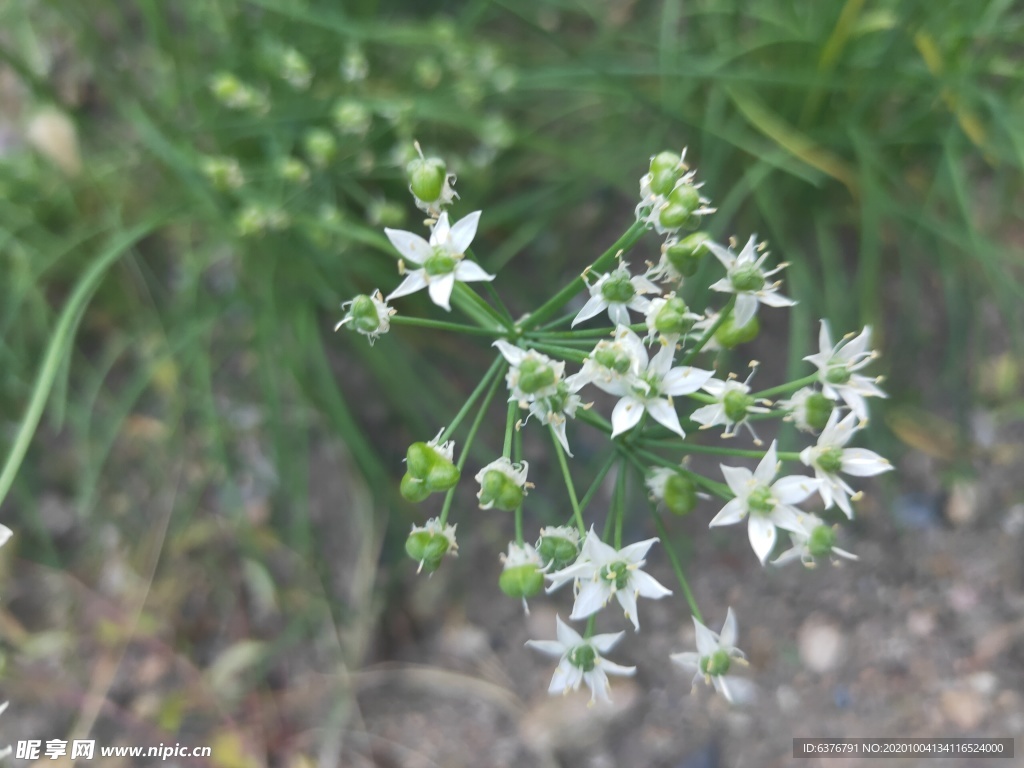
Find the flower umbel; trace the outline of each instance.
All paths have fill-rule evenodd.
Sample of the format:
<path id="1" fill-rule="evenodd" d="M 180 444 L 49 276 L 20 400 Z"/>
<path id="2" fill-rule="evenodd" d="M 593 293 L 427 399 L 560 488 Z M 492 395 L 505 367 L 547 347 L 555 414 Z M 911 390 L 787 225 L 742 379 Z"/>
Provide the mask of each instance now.
<path id="1" fill-rule="evenodd" d="M 404 259 L 420 267 L 408 272 L 403 282 L 385 298 L 389 300 L 427 288 L 432 301 L 446 311 L 450 311 L 450 298 L 456 281 L 467 282 L 493 280 L 495 276 L 487 273 L 476 263 L 465 259 L 465 252 L 475 236 L 481 212 L 477 210 L 450 226 L 447 212 L 442 212 L 432 230 L 429 242 L 413 232 L 385 228 L 385 233 L 392 244 Z M 404 270 L 404 264 L 400 261 L 400 271 Z"/>
<path id="2" fill-rule="evenodd" d="M 672 654 L 670 657 L 673 662 L 685 668 L 695 668 L 696 672 L 693 681 L 693 687 L 703 678 L 706 683 L 711 685 L 731 703 L 733 699 L 726 674 L 735 660 L 745 664 L 745 655 L 735 645 L 738 633 L 737 624 L 734 612 L 729 608 L 721 634 L 715 633 L 702 624 L 697 618 L 693 617 L 696 636 L 697 651 Z"/>
<path id="3" fill-rule="evenodd" d="M 556 616 L 557 628 L 557 640 L 529 640 L 526 645 L 552 657 L 560 657 L 549 687 L 549 694 L 566 693 L 577 690 L 583 682 L 592 690 L 591 704 L 598 700 L 610 703 L 608 675 L 633 676 L 636 667 L 626 667 L 612 662 L 603 657 L 617 644 L 625 632 L 596 635 L 585 639 Z"/>

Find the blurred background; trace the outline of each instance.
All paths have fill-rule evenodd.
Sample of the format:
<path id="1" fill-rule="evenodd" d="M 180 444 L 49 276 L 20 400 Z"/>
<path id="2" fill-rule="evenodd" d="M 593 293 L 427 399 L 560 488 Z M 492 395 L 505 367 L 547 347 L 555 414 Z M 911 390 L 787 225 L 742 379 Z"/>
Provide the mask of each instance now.
<path id="1" fill-rule="evenodd" d="M 1021 387 L 1024 226 L 1024 9 L 1011 2 L 713 0 L 419 3 L 321 0 L 95 1 L 6 0 L 0 7 L 0 520 L 16 533 L 0 554 L 0 689 L 12 705 L 0 720 L 0 741 L 94 738 L 102 745 L 212 744 L 214 756 L 181 766 L 703 766 L 789 764 L 793 736 L 1018 735 L 1024 731 L 1024 494 L 1016 468 L 1024 457 L 1024 398 Z M 862 561 L 839 569 L 760 571 L 741 536 L 708 536 L 709 507 L 676 524 L 697 597 L 716 629 L 732 604 L 751 663 L 744 705 L 734 708 L 667 668 L 667 655 L 694 642 L 685 607 L 660 603 L 622 662 L 642 665 L 637 679 L 613 682 L 613 709 L 545 696 L 551 664 L 523 648 L 525 639 L 550 635 L 555 605 L 539 602 L 530 618 L 495 588 L 510 520 L 480 515 L 460 527 L 461 556 L 430 578 L 417 578 L 401 547 L 410 524 L 424 517 L 396 493 L 406 445 L 432 436 L 456 411 L 492 356 L 483 343 L 401 327 L 369 347 L 362 336 L 333 333 L 341 300 L 398 283 L 382 227 L 418 228 L 404 173 L 415 139 L 458 174 L 456 216 L 484 209 L 475 251 L 514 313 L 528 311 L 607 248 L 629 225 L 650 155 L 684 146 L 718 212 L 706 221 L 716 239 L 756 232 L 789 267 L 785 290 L 801 304 L 767 319 L 755 353 L 780 375 L 803 376 L 823 316 L 839 334 L 872 325 L 890 400 L 874 414 L 869 443 L 899 468 L 871 488 L 844 542 Z M 539 518 L 560 515 L 561 495 L 531 494 Z M 415 295 L 402 310 L 434 316 L 426 296 Z M 477 514 L 470 489 L 455 520 Z M 653 239 L 633 259 L 657 257 Z"/>

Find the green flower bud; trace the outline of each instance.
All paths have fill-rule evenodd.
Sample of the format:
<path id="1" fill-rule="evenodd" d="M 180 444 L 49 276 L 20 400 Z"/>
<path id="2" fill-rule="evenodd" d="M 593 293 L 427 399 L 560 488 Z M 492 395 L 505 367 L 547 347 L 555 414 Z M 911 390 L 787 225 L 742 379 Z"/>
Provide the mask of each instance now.
<path id="1" fill-rule="evenodd" d="M 351 325 L 353 329 L 367 334 L 375 332 L 379 328 L 380 318 L 376 305 L 370 295 L 359 295 L 353 299 L 349 311 L 351 319 Z"/>
<path id="2" fill-rule="evenodd" d="M 723 348 L 731 349 L 742 343 L 750 342 L 758 335 L 760 328 L 759 319 L 755 316 L 743 326 L 736 328 L 734 317 L 731 313 L 715 332 L 714 337 Z"/>
<path id="3" fill-rule="evenodd" d="M 543 575 L 534 564 L 525 564 L 523 565 L 506 568 L 499 577 L 499 587 L 504 594 L 514 598 L 523 598 L 530 597 L 539 593 L 543 587 L 544 581 Z"/>
<path id="4" fill-rule="evenodd" d="M 421 568 L 429 573 L 435 571 L 439 566 L 444 556 L 448 551 L 450 544 L 449 540 L 443 535 L 422 530 L 414 530 L 407 539 L 405 546 L 406 553 L 412 560 L 421 563 Z"/>
<path id="5" fill-rule="evenodd" d="M 425 482 L 431 492 L 441 492 L 448 491 L 457 484 L 461 474 L 459 469 L 449 460 L 439 458 L 426 477 Z"/>
<path id="6" fill-rule="evenodd" d="M 609 345 L 596 349 L 593 356 L 597 363 L 606 368 L 614 371 L 620 374 L 626 373 L 629 369 L 631 364 L 631 360 L 628 354 L 618 346 L 609 344 Z"/>
<path id="7" fill-rule="evenodd" d="M 424 480 L 435 462 L 436 450 L 424 442 L 416 442 L 409 446 L 407 450 L 406 463 L 409 472 L 413 477 Z"/>
<path id="8" fill-rule="evenodd" d="M 683 184 L 673 189 L 668 196 L 668 203 L 687 209 L 691 214 L 701 207 L 700 194 L 696 187 L 689 184 Z"/>
<path id="9" fill-rule="evenodd" d="M 708 251 L 706 243 L 710 238 L 705 232 L 697 232 L 667 246 L 665 250 L 665 256 L 670 265 L 685 277 L 692 277 L 697 271 L 701 260 Z"/>
<path id="10" fill-rule="evenodd" d="M 826 425 L 834 407 L 834 403 L 820 392 L 816 392 L 807 397 L 805 404 L 807 424 L 813 429 L 820 432 Z"/>
<path id="11" fill-rule="evenodd" d="M 828 383 L 841 385 L 847 383 L 850 379 L 852 375 L 848 368 L 841 364 L 830 367 L 826 373 L 825 378 Z"/>
<path id="12" fill-rule="evenodd" d="M 720 676 L 726 674 L 730 668 L 731 664 L 731 659 L 728 653 L 724 650 L 717 650 L 709 656 L 701 658 L 699 664 L 701 672 L 706 675 L 715 676 Z"/>
<path id="13" fill-rule="evenodd" d="M 658 221 L 663 228 L 667 230 L 675 230 L 688 226 L 692 219 L 692 211 L 684 206 L 677 205 L 670 202 L 661 207 L 658 213 Z"/>
<path id="14" fill-rule="evenodd" d="M 315 166 L 322 168 L 328 166 L 333 160 L 338 152 L 337 142 L 333 134 L 325 129 L 312 129 L 305 134 L 304 139 L 305 152 Z"/>
<path id="15" fill-rule="evenodd" d="M 636 293 L 635 289 L 630 280 L 629 273 L 624 270 L 617 270 L 608 276 L 608 278 L 601 286 L 601 293 L 603 298 L 610 302 L 622 303 L 626 303 L 633 299 Z"/>
<path id="16" fill-rule="evenodd" d="M 748 292 L 756 291 L 762 289 L 765 284 L 765 278 L 759 268 L 752 265 L 735 270 L 729 277 L 730 281 L 737 291 Z"/>
<path id="17" fill-rule="evenodd" d="M 651 191 L 658 195 L 667 196 L 672 190 L 682 174 L 671 170 L 663 170 L 665 171 L 652 172 L 650 187 Z"/>
<path id="18" fill-rule="evenodd" d="M 414 477 L 410 472 L 406 472 L 403 477 L 400 484 L 400 494 L 407 500 L 414 503 L 418 503 L 424 500 L 430 495 L 430 491 L 426 486 L 422 479 Z"/>
<path id="19" fill-rule="evenodd" d="M 573 563 L 579 554 L 579 547 L 578 540 L 574 540 L 567 535 L 548 534 L 542 533 L 537 549 L 538 553 L 545 564 L 549 564 L 549 571 L 559 570 Z"/>
<path id="20" fill-rule="evenodd" d="M 481 490 L 478 496 L 481 508 L 488 508 L 494 507 L 507 511 L 514 511 L 522 502 L 524 495 L 523 488 L 515 483 L 515 481 L 506 474 L 493 468 L 484 473 L 481 485 Z"/>
<path id="21" fill-rule="evenodd" d="M 533 394 L 550 387 L 556 383 L 556 372 L 551 366 L 541 361 L 527 357 L 519 364 L 517 385 L 524 393 Z"/>
<path id="22" fill-rule="evenodd" d="M 654 321 L 654 327 L 659 333 L 669 335 L 680 335 L 686 333 L 692 328 L 694 320 L 687 316 L 689 309 L 684 300 L 676 296 L 674 296 L 665 300 L 664 304 L 657 314 Z"/>
<path id="23" fill-rule="evenodd" d="M 842 458 L 843 450 L 840 448 L 828 448 L 821 452 L 815 462 L 820 469 L 829 474 L 836 474 L 842 469 Z"/>
<path id="24" fill-rule="evenodd" d="M 828 556 L 832 551 L 836 538 L 835 530 L 832 527 L 824 525 L 820 525 L 813 530 L 808 540 L 807 544 L 808 550 L 812 556 L 816 558 Z"/>
<path id="25" fill-rule="evenodd" d="M 665 150 L 652 157 L 650 164 L 650 172 L 654 175 L 663 172 L 671 172 L 675 173 L 680 171 L 680 154 L 669 150 Z"/>
<path id="26" fill-rule="evenodd" d="M 729 390 L 723 399 L 724 410 L 727 418 L 730 422 L 738 423 L 744 420 L 747 416 L 748 408 L 754 404 L 754 397 L 739 390 Z"/>
<path id="27" fill-rule="evenodd" d="M 663 498 L 666 508 L 675 515 L 683 516 L 691 512 L 697 506 L 697 489 L 695 484 L 690 478 L 678 473 L 674 473 L 667 478 L 664 485 Z"/>
<path id="28" fill-rule="evenodd" d="M 444 161 L 439 158 L 422 158 L 418 157 L 409 162 L 407 166 L 407 174 L 413 194 L 420 200 L 426 203 L 433 203 L 441 198 L 447 176 L 447 170 Z"/>

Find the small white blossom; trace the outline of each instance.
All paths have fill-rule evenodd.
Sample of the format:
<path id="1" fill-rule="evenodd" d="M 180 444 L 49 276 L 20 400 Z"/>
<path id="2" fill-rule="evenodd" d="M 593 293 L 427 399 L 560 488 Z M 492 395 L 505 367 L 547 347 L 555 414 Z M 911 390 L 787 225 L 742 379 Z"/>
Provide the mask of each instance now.
<path id="1" fill-rule="evenodd" d="M 618 550 L 602 542 L 592 528 L 585 538 L 579 557 L 573 565 L 546 576 L 551 583 L 548 589 L 549 594 L 571 580 L 577 588 L 571 620 L 583 619 L 601 610 L 614 596 L 634 626 L 638 631 L 637 597 L 659 599 L 673 593 L 641 569 L 650 547 L 656 542 L 655 538 L 633 544 Z"/>
<path id="2" fill-rule="evenodd" d="M 763 271 L 762 266 L 769 254 L 766 250 L 758 256 L 759 247 L 756 242 L 756 235 L 752 235 L 738 256 L 729 248 L 725 248 L 709 240 L 706 245 L 725 267 L 727 272 L 726 277 L 711 285 L 710 289 L 736 294 L 736 300 L 733 312 L 736 327 L 743 327 L 755 316 L 759 302 L 774 307 L 794 306 L 796 302 L 778 293 L 779 282 L 769 282 L 768 278 L 783 269 L 787 264 L 782 264 L 770 271 Z"/>
<path id="3" fill-rule="evenodd" d="M 702 678 L 708 684 L 713 684 L 714 688 L 731 703 L 733 699 L 727 674 L 733 661 L 745 662 L 745 655 L 735 645 L 738 633 L 737 622 L 734 613 L 730 607 L 727 612 L 727 616 L 720 635 L 707 628 L 695 616 L 693 619 L 696 637 L 697 652 L 673 653 L 670 657 L 673 662 L 685 668 L 696 670 L 692 683 L 694 687 Z"/>
<path id="4" fill-rule="evenodd" d="M 796 427 L 801 431 L 812 433 L 818 433 L 822 422 L 816 420 L 823 414 L 818 413 L 818 401 L 825 396 L 812 387 L 805 387 L 800 389 L 789 398 L 777 402 L 779 409 L 788 413 L 784 420 L 793 422 Z M 823 401 L 831 408 L 831 403 L 827 400 Z"/>
<path id="5" fill-rule="evenodd" d="M 644 293 L 659 294 L 660 290 L 656 285 L 645 277 L 640 275 L 632 276 L 628 269 L 628 264 L 620 262 L 620 267 L 599 277 L 593 284 L 588 285 L 591 297 L 572 322 L 572 327 L 606 310 L 613 325 L 630 325 L 629 309 L 645 314 L 649 306 L 649 299 L 645 298 Z"/>
<path id="6" fill-rule="evenodd" d="M 776 565 L 783 565 L 798 558 L 807 568 L 814 568 L 816 559 L 830 555 L 852 560 L 858 560 L 856 555 L 834 546 L 836 526 L 828 526 L 819 518 L 812 514 L 806 514 L 801 519 L 801 531 L 789 531 L 792 547 L 779 555 L 771 564 Z"/>
<path id="7" fill-rule="evenodd" d="M 833 400 L 843 400 L 862 421 L 868 418 L 868 410 L 864 397 L 888 397 L 876 384 L 879 380 L 854 373 L 870 363 L 878 355 L 869 349 L 871 328 L 866 326 L 859 335 L 849 334 L 833 346 L 828 322 L 822 318 L 819 333 L 819 353 L 803 358 L 818 367 L 824 395 Z"/>
<path id="8" fill-rule="evenodd" d="M 404 259 L 420 267 L 409 272 L 402 283 L 386 297 L 388 301 L 427 288 L 433 303 L 450 312 L 450 298 L 456 281 L 467 282 L 493 280 L 495 276 L 487 273 L 476 263 L 465 259 L 465 252 L 475 236 L 481 212 L 477 210 L 450 226 L 447 212 L 441 213 L 431 233 L 429 242 L 413 232 L 385 228 L 385 233 L 392 244 Z M 405 267 L 400 263 L 400 270 Z"/>
<path id="9" fill-rule="evenodd" d="M 691 415 L 690 419 L 706 429 L 718 425 L 724 425 L 723 438 L 734 437 L 737 433 L 738 427 L 742 425 L 746 427 L 753 437 L 756 445 L 761 445 L 761 441 L 748 421 L 750 414 L 757 413 L 761 414 L 770 412 L 769 408 L 757 405 L 754 397 L 750 395 L 749 382 L 756 369 L 756 365 L 752 364 L 753 369 L 746 382 L 740 382 L 732 378 L 726 380 L 710 379 L 701 388 L 714 397 L 716 402 L 696 409 Z"/>
<path id="10" fill-rule="evenodd" d="M 496 506 L 501 509 L 514 510 L 521 502 L 527 488 L 533 486 L 527 482 L 528 462 L 512 463 L 508 457 L 500 457 L 482 468 L 474 478 L 482 486 L 477 495 L 481 509 L 490 509 Z"/>
<path id="11" fill-rule="evenodd" d="M 500 339 L 492 344 L 497 347 L 510 366 L 506 379 L 510 395 L 509 401 L 519 403 L 520 407 L 527 408 L 531 402 L 543 398 L 550 397 L 556 394 L 564 373 L 565 361 L 556 361 L 545 355 L 534 350 L 525 350 Z"/>
<path id="12" fill-rule="evenodd" d="M 803 513 L 793 505 L 802 502 L 818 489 L 820 481 L 804 476 L 787 476 L 773 482 L 781 465 L 777 458 L 776 442 L 773 442 L 753 473 L 746 468 L 721 466 L 723 474 L 735 498 L 727 503 L 710 523 L 709 527 L 732 525 L 748 517 L 748 534 L 753 550 L 763 565 L 766 561 L 777 540 L 777 527 L 796 532 L 803 531 L 799 520 Z"/>
<path id="13" fill-rule="evenodd" d="M 813 469 L 820 483 L 819 492 L 827 508 L 837 505 L 850 520 L 854 517 L 850 499 L 856 500 L 859 496 L 839 475 L 839 473 L 862 477 L 876 475 L 894 469 L 888 461 L 873 451 L 861 448 L 844 448 L 858 429 L 858 416 L 853 411 L 840 421 L 838 409 L 832 411 L 827 424 L 819 437 L 816 445 L 805 448 L 800 454 L 801 462 Z"/>
<path id="14" fill-rule="evenodd" d="M 525 644 L 549 656 L 560 658 L 548 689 L 550 694 L 564 694 L 578 689 L 584 682 L 592 691 L 591 704 L 597 700 L 610 703 L 608 675 L 633 676 L 636 667 L 626 667 L 607 660 L 603 655 L 608 653 L 622 637 L 624 632 L 597 635 L 585 639 L 556 616 L 557 626 L 557 640 L 530 640 Z"/>
<path id="15" fill-rule="evenodd" d="M 616 381 L 604 381 L 594 380 L 593 383 L 609 393 L 621 397 L 612 412 L 613 438 L 635 427 L 645 411 L 656 421 L 680 436 L 686 437 L 670 398 L 695 392 L 713 376 L 713 372 L 686 366 L 672 367 L 675 348 L 671 346 L 664 346 L 648 361 L 646 350 L 636 362 L 634 373 Z M 625 338 L 629 344 L 644 349 L 638 336 L 628 327 L 620 326 L 615 334 L 617 338 Z"/>
<path id="16" fill-rule="evenodd" d="M 621 326 L 616 331 L 614 340 L 600 340 L 583 363 L 581 370 L 566 379 L 566 383 L 570 391 L 577 392 L 589 383 L 606 392 L 616 393 L 626 381 L 639 374 L 642 365 L 648 358 L 648 352 L 638 335 Z"/>
<path id="17" fill-rule="evenodd" d="M 566 423 L 567 419 L 575 418 L 576 411 L 581 406 L 582 400 L 578 395 L 570 391 L 566 382 L 562 380 L 559 384 L 555 393 L 549 396 L 537 399 L 529 403 L 529 413 L 551 428 L 568 456 L 573 456 L 568 444 L 566 432 Z"/>
<path id="18" fill-rule="evenodd" d="M 677 298 L 674 293 L 670 293 L 663 297 L 658 297 L 651 300 L 650 305 L 645 316 L 645 321 L 648 328 L 647 343 L 651 344 L 655 339 L 660 337 L 664 345 L 675 345 L 683 334 L 693 328 L 695 324 L 701 320 L 702 316 L 690 311 L 682 300 Z M 670 330 L 667 326 L 676 326 Z"/>

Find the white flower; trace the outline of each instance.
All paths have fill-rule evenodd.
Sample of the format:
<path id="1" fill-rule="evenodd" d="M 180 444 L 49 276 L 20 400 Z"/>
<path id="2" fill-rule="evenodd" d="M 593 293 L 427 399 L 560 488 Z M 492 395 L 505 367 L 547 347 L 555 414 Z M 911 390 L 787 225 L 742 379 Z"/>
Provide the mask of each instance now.
<path id="1" fill-rule="evenodd" d="M 335 332 L 350 323 L 353 330 L 368 337 L 368 341 L 372 345 L 379 336 L 388 332 L 390 328 L 390 318 L 396 314 L 396 310 L 387 306 L 379 290 L 371 295 L 359 295 L 350 301 L 342 303 L 341 308 L 348 311 L 340 322 L 335 325 Z"/>
<path id="2" fill-rule="evenodd" d="M 793 422 L 799 430 L 812 433 L 817 433 L 824 427 L 823 422 L 832 411 L 833 407 L 832 401 L 812 387 L 803 387 L 796 392 L 788 399 L 777 401 L 779 409 L 788 413 L 784 420 Z"/>
<path id="3" fill-rule="evenodd" d="M 851 412 L 840 422 L 838 408 L 832 412 L 815 446 L 810 446 L 801 451 L 800 458 L 805 465 L 813 468 L 816 476 L 820 482 L 819 491 L 827 509 L 836 504 L 850 520 L 854 517 L 850 499 L 856 500 L 859 496 L 839 475 L 839 473 L 862 477 L 878 475 L 894 468 L 888 461 L 873 451 L 861 448 L 844 448 L 858 429 L 858 418 L 856 412 Z"/>
<path id="4" fill-rule="evenodd" d="M 779 555 L 771 564 L 782 565 L 798 558 L 808 568 L 814 568 L 816 559 L 830 555 L 857 561 L 857 556 L 834 545 L 836 537 L 836 526 L 828 526 L 819 518 L 811 513 L 801 517 L 802 531 L 789 531 L 792 547 Z"/>
<path id="5" fill-rule="evenodd" d="M 555 361 L 543 354 L 532 350 L 525 350 L 503 340 L 497 340 L 494 344 L 511 366 L 505 378 L 511 395 L 510 402 L 518 402 L 521 408 L 527 408 L 530 402 L 556 394 L 564 372 L 565 365 L 564 361 Z"/>
<path id="6" fill-rule="evenodd" d="M 690 311 L 684 301 L 673 293 L 669 293 L 664 297 L 659 297 L 651 300 L 645 319 L 648 328 L 647 343 L 652 343 L 654 339 L 660 336 L 663 344 L 670 345 L 676 344 L 681 336 L 691 330 L 696 322 L 700 321 L 703 316 Z"/>
<path id="7" fill-rule="evenodd" d="M 867 419 L 868 411 L 864 397 L 888 397 L 876 384 L 878 380 L 854 373 L 869 364 L 878 355 L 869 349 L 871 329 L 867 327 L 855 338 L 850 333 L 833 347 L 828 322 L 822 318 L 819 333 L 819 353 L 803 358 L 818 367 L 824 395 L 831 399 L 844 401 L 862 421 Z"/>
<path id="8" fill-rule="evenodd" d="M 546 425 L 550 426 L 568 456 L 573 456 L 568 444 L 566 432 L 566 422 L 568 418 L 575 418 L 576 411 L 581 405 L 581 398 L 569 389 L 567 383 L 564 381 L 559 383 L 556 392 L 550 396 L 537 399 L 529 403 L 530 416 L 535 416 Z"/>
<path id="9" fill-rule="evenodd" d="M 433 302 L 444 309 L 450 312 L 450 297 L 456 281 L 467 282 L 493 280 L 495 276 L 487 273 L 477 263 L 465 260 L 465 254 L 476 233 L 481 212 L 477 210 L 450 226 L 447 212 L 441 213 L 431 233 L 429 242 L 415 233 L 385 228 L 385 233 L 392 244 L 404 259 L 420 267 L 408 273 L 403 282 L 387 296 L 387 300 L 411 294 L 426 287 Z M 405 265 L 400 263 L 400 272 Z"/>
<path id="10" fill-rule="evenodd" d="M 655 284 L 642 275 L 632 276 L 628 269 L 628 264 L 620 262 L 620 267 L 602 276 L 588 287 L 591 297 L 572 322 L 572 327 L 606 310 L 613 324 L 626 326 L 630 325 L 629 309 L 645 314 L 649 306 L 649 300 L 642 295 L 646 293 L 659 294 L 660 290 Z"/>
<path id="11" fill-rule="evenodd" d="M 714 403 L 700 407 L 691 414 L 691 420 L 700 424 L 702 428 L 709 428 L 718 425 L 725 425 L 722 438 L 735 437 L 739 425 L 744 425 L 752 435 L 756 445 L 762 445 L 761 441 L 748 420 L 751 413 L 767 413 L 771 410 L 766 407 L 755 405 L 756 399 L 750 395 L 749 382 L 755 371 L 752 370 L 747 380 L 742 383 L 732 378 L 726 380 L 710 379 L 701 388 L 716 398 Z"/>
<path id="12" fill-rule="evenodd" d="M 551 583 L 548 589 L 549 594 L 571 580 L 577 588 L 575 601 L 570 620 L 583 619 L 601 610 L 614 596 L 635 628 L 639 630 L 636 601 L 638 596 L 654 599 L 660 599 L 672 593 L 648 574 L 639 569 L 645 564 L 645 555 L 658 539 L 654 538 L 633 544 L 618 550 L 602 542 L 592 528 L 585 538 L 579 557 L 573 565 L 546 576 Z"/>
<path id="13" fill-rule="evenodd" d="M 746 468 L 721 466 L 723 474 L 735 498 L 727 503 L 710 523 L 709 527 L 728 525 L 738 523 L 748 516 L 748 534 L 753 550 L 763 565 L 776 544 L 777 536 L 776 526 L 796 533 L 803 530 L 800 523 L 802 512 L 792 505 L 803 501 L 819 488 L 819 480 L 803 476 L 787 476 L 772 483 L 781 465 L 777 458 L 776 442 L 773 442 L 753 473 Z"/>
<path id="14" fill-rule="evenodd" d="M 552 641 L 534 640 L 527 641 L 526 645 L 546 654 L 560 659 L 548 689 L 550 694 L 566 693 L 577 690 L 584 681 L 592 692 L 591 703 L 598 700 L 610 703 L 608 675 L 633 676 L 636 667 L 626 667 L 607 660 L 602 656 L 611 650 L 623 636 L 624 632 L 598 635 L 585 639 L 556 616 L 557 626 L 557 640 Z"/>
<path id="15" fill-rule="evenodd" d="M 695 616 L 693 619 L 696 636 L 697 651 L 672 654 L 670 657 L 673 662 L 687 669 L 694 668 L 696 672 L 693 681 L 693 687 L 703 678 L 706 683 L 710 684 L 731 703 L 733 698 L 726 675 L 734 660 L 745 664 L 745 656 L 735 645 L 738 633 L 737 624 L 734 612 L 729 607 L 721 635 L 715 633 L 702 624 Z"/>
<path id="16" fill-rule="evenodd" d="M 774 307 L 794 306 L 796 302 L 778 293 L 779 282 L 771 283 L 768 278 L 784 268 L 787 264 L 782 264 L 770 271 L 763 271 L 762 266 L 769 255 L 767 251 L 758 256 L 759 247 L 756 242 L 756 235 L 752 235 L 747 244 L 737 256 L 730 248 L 725 248 L 709 240 L 706 245 L 725 267 L 727 272 L 727 276 L 709 287 L 714 290 L 736 294 L 736 300 L 733 312 L 735 327 L 741 327 L 747 324 L 756 314 L 759 302 Z"/>
<path id="17" fill-rule="evenodd" d="M 595 385 L 620 398 L 612 413 L 613 438 L 635 427 L 645 411 L 656 421 L 682 437 L 686 437 L 670 397 L 693 393 L 713 377 L 713 372 L 691 367 L 673 367 L 674 345 L 663 346 L 649 361 L 646 350 L 636 362 L 635 372 L 617 381 L 605 382 L 594 381 Z M 618 327 L 617 338 L 625 338 L 629 344 L 643 348 L 639 337 L 627 327 Z"/>
<path id="18" fill-rule="evenodd" d="M 577 392 L 585 385 L 592 384 L 606 392 L 617 393 L 623 383 L 640 372 L 642 363 L 648 359 L 648 352 L 638 335 L 622 326 L 617 328 L 614 340 L 600 340 L 585 360 L 580 371 L 565 379 L 570 391 Z"/>

